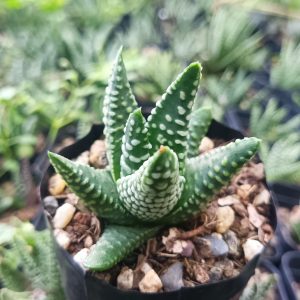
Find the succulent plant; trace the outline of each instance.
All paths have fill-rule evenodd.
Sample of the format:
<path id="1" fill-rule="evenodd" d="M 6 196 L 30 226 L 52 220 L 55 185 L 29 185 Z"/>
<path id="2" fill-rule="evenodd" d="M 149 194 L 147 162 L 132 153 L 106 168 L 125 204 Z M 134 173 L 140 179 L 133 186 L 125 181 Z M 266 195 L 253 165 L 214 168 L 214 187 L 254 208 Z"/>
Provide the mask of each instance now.
<path id="1" fill-rule="evenodd" d="M 193 104 L 201 76 L 201 65 L 197 62 L 190 64 L 169 87 L 146 120 L 136 102 L 127 79 L 125 68 L 120 50 L 117 56 L 104 100 L 104 116 L 105 134 L 109 164 L 108 169 L 95 169 L 89 166 L 74 162 L 57 154 L 49 153 L 50 160 L 56 171 L 64 178 L 70 189 L 82 199 L 86 206 L 107 222 L 104 232 L 84 263 L 87 268 L 100 271 L 109 269 L 149 238 L 155 235 L 162 226 L 181 223 L 198 214 L 205 206 L 211 197 L 230 181 L 231 177 L 257 152 L 259 140 L 253 137 L 236 141 L 201 155 L 198 152 L 199 145 L 208 130 L 212 117 L 209 109 L 201 108 L 192 112 Z"/>

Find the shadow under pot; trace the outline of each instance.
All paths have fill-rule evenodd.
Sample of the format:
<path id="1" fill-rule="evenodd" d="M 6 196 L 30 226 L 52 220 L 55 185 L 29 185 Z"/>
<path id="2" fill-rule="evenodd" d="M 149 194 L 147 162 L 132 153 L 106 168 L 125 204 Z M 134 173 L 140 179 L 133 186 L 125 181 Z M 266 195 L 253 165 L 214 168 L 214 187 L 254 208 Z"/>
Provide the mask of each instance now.
<path id="1" fill-rule="evenodd" d="M 193 287 L 183 287 L 175 291 L 152 293 L 142 293 L 136 290 L 127 291 L 119 289 L 113 285 L 99 279 L 94 272 L 85 272 L 67 251 L 58 246 L 57 253 L 62 270 L 65 288 L 68 298 L 73 300 L 86 299 L 96 299 L 111 300 L 111 299 L 130 300 L 139 299 L 137 300 L 150 299 L 162 300 L 173 299 L 186 299 L 193 300 L 205 298 L 217 300 L 227 300 L 241 293 L 250 278 L 253 274 L 260 255 L 258 254 L 248 261 L 240 271 L 239 274 L 231 278 L 197 285 Z M 100 139 L 103 135 L 103 125 L 94 125 L 88 135 L 74 144 L 63 149 L 59 154 L 70 159 L 75 159 L 83 152 L 90 149 L 95 140 Z M 243 138 L 243 135 L 239 132 L 223 125 L 217 121 L 213 121 L 207 134 L 210 139 L 221 140 L 228 142 L 238 138 Z M 55 173 L 51 165 L 47 170 L 42 180 L 40 189 L 41 199 L 45 199 L 49 194 L 48 187 L 49 178 Z M 275 207 L 271 199 L 268 209 L 268 219 L 271 226 L 275 231 L 276 223 L 276 218 Z"/>
<path id="2" fill-rule="evenodd" d="M 285 253 L 282 258 L 281 268 L 287 292 L 288 292 L 289 300 L 296 300 L 300 299 L 300 252 L 298 251 L 291 251 L 286 253 Z"/>

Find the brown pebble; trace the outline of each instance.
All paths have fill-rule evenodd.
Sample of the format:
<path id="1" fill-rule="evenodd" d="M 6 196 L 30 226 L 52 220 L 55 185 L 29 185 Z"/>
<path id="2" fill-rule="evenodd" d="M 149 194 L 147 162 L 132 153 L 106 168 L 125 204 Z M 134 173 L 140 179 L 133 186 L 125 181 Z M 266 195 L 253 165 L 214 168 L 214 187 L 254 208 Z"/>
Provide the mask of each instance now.
<path id="1" fill-rule="evenodd" d="M 86 248 L 90 248 L 93 244 L 93 239 L 89 234 L 84 240 L 84 247 Z"/>
<path id="2" fill-rule="evenodd" d="M 51 176 L 48 183 L 48 189 L 50 193 L 50 194 L 54 196 L 59 195 L 63 193 L 66 187 L 66 182 L 62 179 L 61 175 L 57 174 Z"/>

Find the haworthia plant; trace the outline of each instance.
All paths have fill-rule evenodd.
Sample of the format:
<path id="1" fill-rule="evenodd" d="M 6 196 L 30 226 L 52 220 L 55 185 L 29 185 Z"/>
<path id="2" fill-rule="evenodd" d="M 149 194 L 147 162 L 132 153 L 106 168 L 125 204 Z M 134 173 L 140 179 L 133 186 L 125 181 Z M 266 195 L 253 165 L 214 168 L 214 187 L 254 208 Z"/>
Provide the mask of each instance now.
<path id="1" fill-rule="evenodd" d="M 186 68 L 169 87 L 146 120 L 139 109 L 131 92 L 120 50 L 115 63 L 104 103 L 104 119 L 109 169 L 99 170 L 73 162 L 57 154 L 49 153 L 50 161 L 58 173 L 64 178 L 70 189 L 82 199 L 89 208 L 109 224 L 95 247 L 90 253 L 85 264 L 90 270 L 105 270 L 112 267 L 164 226 L 183 222 L 200 213 L 207 203 L 231 178 L 257 151 L 260 141 L 253 137 L 239 140 L 213 150 L 203 155 L 199 155 L 199 146 L 208 129 L 212 119 L 211 112 L 204 107 L 191 112 L 201 76 L 201 67 L 199 63 L 193 63 Z"/>

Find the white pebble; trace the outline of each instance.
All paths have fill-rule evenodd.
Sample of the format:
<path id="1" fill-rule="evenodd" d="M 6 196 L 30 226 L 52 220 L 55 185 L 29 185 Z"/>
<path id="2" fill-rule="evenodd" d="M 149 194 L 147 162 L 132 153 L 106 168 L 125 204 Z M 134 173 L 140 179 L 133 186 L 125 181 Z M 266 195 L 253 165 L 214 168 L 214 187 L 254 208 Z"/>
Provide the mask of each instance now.
<path id="1" fill-rule="evenodd" d="M 72 218 L 76 210 L 76 208 L 72 205 L 68 203 L 65 203 L 57 209 L 54 217 L 52 221 L 53 223 L 54 228 L 58 229 L 62 229 L 66 227 L 68 225 Z"/>
<path id="2" fill-rule="evenodd" d="M 218 207 L 216 214 L 217 219 L 216 230 L 219 233 L 224 233 L 229 230 L 229 229 L 233 223 L 235 218 L 235 214 L 233 209 L 229 206 L 226 206 L 222 207 Z"/>
<path id="3" fill-rule="evenodd" d="M 129 267 L 124 267 L 123 269 L 122 267 L 121 273 L 118 275 L 117 280 L 117 286 L 120 290 L 121 289 L 127 290 L 132 289 L 133 285 L 133 279 L 134 277 L 133 270 L 128 268 Z"/>
<path id="4" fill-rule="evenodd" d="M 64 249 L 67 249 L 69 246 L 71 242 L 71 240 L 68 233 L 65 231 L 60 229 L 56 229 L 54 232 L 54 235 L 58 244 Z"/>
<path id="5" fill-rule="evenodd" d="M 73 257 L 74 261 L 78 263 L 80 267 L 84 270 L 86 270 L 85 266 L 84 268 L 84 263 L 90 251 L 90 249 L 86 248 L 81 249 L 78 253 L 76 253 Z"/>
<path id="6" fill-rule="evenodd" d="M 161 279 L 159 277 L 156 272 L 152 269 L 149 271 L 148 271 L 141 281 L 140 280 L 139 287 L 140 291 L 146 293 L 154 293 L 159 291 L 163 286 Z"/>
<path id="7" fill-rule="evenodd" d="M 256 255 L 262 252 L 264 248 L 263 244 L 261 243 L 257 240 L 252 239 L 248 239 L 243 245 L 244 254 L 247 261 L 249 261 Z"/>

